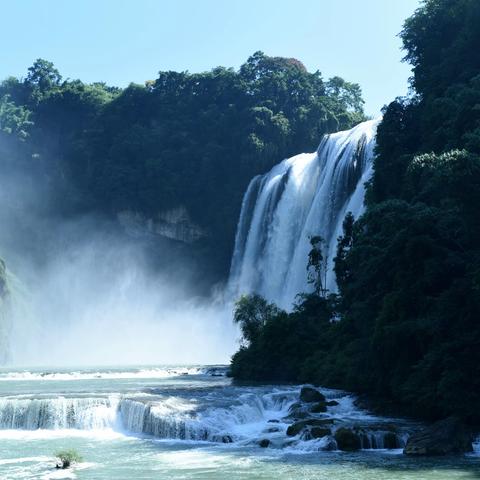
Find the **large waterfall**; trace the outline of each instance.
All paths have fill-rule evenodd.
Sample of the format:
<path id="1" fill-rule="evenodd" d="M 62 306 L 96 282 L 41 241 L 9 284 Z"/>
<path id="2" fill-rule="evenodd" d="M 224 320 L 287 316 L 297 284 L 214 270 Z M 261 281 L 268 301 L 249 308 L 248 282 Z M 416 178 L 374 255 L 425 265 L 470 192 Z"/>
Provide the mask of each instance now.
<path id="1" fill-rule="evenodd" d="M 326 277 L 327 288 L 334 291 L 336 286 L 333 268 L 337 239 L 341 233 L 344 216 L 350 211 L 356 217 L 362 213 L 365 189 L 364 185 L 371 175 L 376 128 L 380 120 L 372 120 L 360 124 L 350 130 L 327 135 L 322 140 L 316 153 L 301 154 L 285 160 L 273 167 L 271 171 L 252 180 L 244 196 L 237 232 L 229 282 L 230 290 L 234 295 L 255 292 L 287 309 L 291 308 L 297 294 L 309 291 L 311 287 L 307 282 L 307 261 L 310 248 L 310 237 L 319 235 L 325 240 L 325 254 L 328 259 Z"/>

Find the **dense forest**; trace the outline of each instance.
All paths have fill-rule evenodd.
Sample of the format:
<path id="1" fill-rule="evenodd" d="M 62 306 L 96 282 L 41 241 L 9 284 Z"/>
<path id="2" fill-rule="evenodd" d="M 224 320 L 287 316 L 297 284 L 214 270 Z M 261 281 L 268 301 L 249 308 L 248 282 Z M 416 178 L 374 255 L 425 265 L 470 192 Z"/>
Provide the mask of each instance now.
<path id="1" fill-rule="evenodd" d="M 317 275 L 323 259 L 317 243 L 313 241 L 309 267 L 312 280 L 317 286 L 314 293 L 300 296 L 294 311 L 289 315 L 257 296 L 244 297 L 237 304 L 234 317 L 243 330 L 244 344 L 232 361 L 232 374 L 241 379 L 304 381 L 366 393 L 413 415 L 434 419 L 455 413 L 478 425 L 480 420 L 480 214 L 480 79 L 480 3 L 476 0 L 427 0 L 405 23 L 401 33 L 406 59 L 412 66 L 411 93 L 407 98 L 398 98 L 385 108 L 378 130 L 374 175 L 367 187 L 367 211 L 357 222 L 347 215 L 339 242 L 335 266 L 339 291 L 336 295 L 325 292 Z"/>
<path id="2" fill-rule="evenodd" d="M 24 78 L 7 78 L 0 85 L 0 171 L 20 171 L 30 177 L 32 183 L 45 189 L 50 194 L 42 196 L 45 212 L 66 218 L 93 213 L 115 221 L 119 213 L 126 211 L 154 220 L 170 209 L 183 208 L 187 219 L 200 232 L 183 247 L 201 267 L 203 279 L 211 284 L 225 278 L 228 272 L 234 236 L 244 190 L 253 176 L 267 170 L 284 158 L 302 151 L 314 151 L 323 134 L 351 127 L 364 119 L 363 102 L 359 86 L 337 77 L 324 80 L 319 72 L 309 73 L 297 59 L 271 57 L 257 51 L 237 70 L 220 67 L 204 73 L 164 71 L 154 80 L 122 89 L 100 83 L 86 84 L 78 80 L 63 79 L 53 63 L 40 59 L 35 62 Z"/>

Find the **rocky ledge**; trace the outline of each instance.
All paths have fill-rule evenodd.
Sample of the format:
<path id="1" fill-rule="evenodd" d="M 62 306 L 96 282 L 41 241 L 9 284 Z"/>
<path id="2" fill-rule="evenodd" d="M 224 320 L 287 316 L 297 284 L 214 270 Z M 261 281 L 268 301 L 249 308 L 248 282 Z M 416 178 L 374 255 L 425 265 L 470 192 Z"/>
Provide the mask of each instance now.
<path id="1" fill-rule="evenodd" d="M 355 451 L 362 449 L 403 449 L 403 454 L 411 456 L 429 456 L 467 453 L 472 451 L 473 434 L 470 428 L 458 418 L 452 417 L 439 421 L 422 429 L 416 424 L 405 421 L 391 423 L 391 420 L 365 416 L 358 419 L 344 417 L 340 411 L 330 410 L 340 404 L 335 400 L 329 400 L 316 388 L 307 385 L 301 389 L 298 401 L 291 405 L 287 415 L 281 421 L 287 423 L 286 436 L 293 441 L 305 441 L 323 439 L 320 449 L 327 450 Z M 267 447 L 271 444 L 264 441 L 260 446 Z"/>
<path id="2" fill-rule="evenodd" d="M 353 421 L 335 414 L 330 409 L 339 406 L 339 402 L 333 399 L 329 400 L 317 388 L 306 386 L 300 390 L 299 400 L 291 405 L 287 415 L 281 421 L 289 423 L 286 432 L 288 438 L 305 441 L 323 439 L 321 450 L 334 450 L 353 451 L 363 449 L 397 449 L 405 447 L 406 433 L 391 423 L 379 421 Z M 261 446 L 267 446 L 266 442 Z"/>
<path id="3" fill-rule="evenodd" d="M 455 454 L 473 452 L 472 444 L 473 438 L 471 430 L 459 419 L 455 417 L 449 417 L 449 418 L 439 421 L 410 436 L 404 450 L 405 454 L 411 456 L 429 456 Z"/>

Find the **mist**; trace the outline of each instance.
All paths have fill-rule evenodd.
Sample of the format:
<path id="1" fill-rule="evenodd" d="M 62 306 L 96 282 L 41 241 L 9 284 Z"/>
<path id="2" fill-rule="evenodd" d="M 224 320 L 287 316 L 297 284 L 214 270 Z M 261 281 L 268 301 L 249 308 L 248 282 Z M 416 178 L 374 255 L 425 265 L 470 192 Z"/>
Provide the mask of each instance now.
<path id="1" fill-rule="evenodd" d="M 204 364 L 227 363 L 236 346 L 237 331 L 231 320 L 231 307 L 224 305 L 219 295 L 200 295 L 195 280 L 199 274 L 169 243 L 128 237 L 114 221 L 88 214 L 68 219 L 56 213 L 57 206 L 52 203 L 52 189 L 44 182 L 18 171 L 1 171 L 0 178 L 2 189 L 0 196 L 0 257 L 5 260 L 9 273 L 10 307 L 3 329 L 6 363 L 17 366 L 36 366 L 182 364 Z"/>

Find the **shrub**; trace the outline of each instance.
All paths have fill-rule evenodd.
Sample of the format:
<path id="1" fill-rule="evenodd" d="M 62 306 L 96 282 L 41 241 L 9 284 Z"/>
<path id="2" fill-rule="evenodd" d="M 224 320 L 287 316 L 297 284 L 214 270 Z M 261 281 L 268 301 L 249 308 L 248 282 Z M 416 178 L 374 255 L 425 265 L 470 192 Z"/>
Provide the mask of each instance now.
<path id="1" fill-rule="evenodd" d="M 82 462 L 82 457 L 76 450 L 72 449 L 67 449 L 69 450 L 64 450 L 56 452 L 55 456 L 60 460 L 61 464 L 57 464 L 57 468 L 68 469 L 72 464 Z"/>

